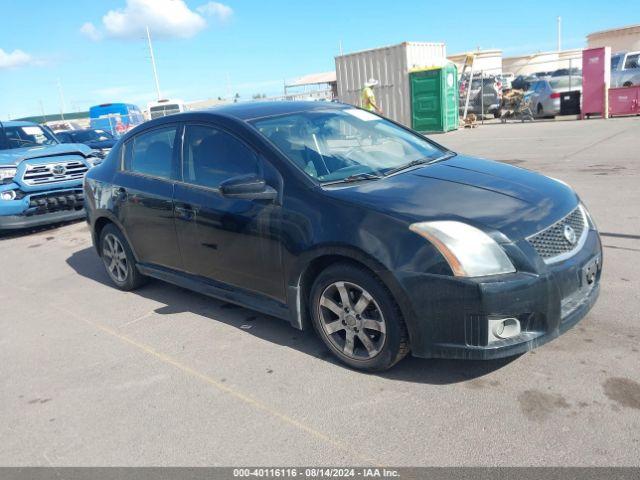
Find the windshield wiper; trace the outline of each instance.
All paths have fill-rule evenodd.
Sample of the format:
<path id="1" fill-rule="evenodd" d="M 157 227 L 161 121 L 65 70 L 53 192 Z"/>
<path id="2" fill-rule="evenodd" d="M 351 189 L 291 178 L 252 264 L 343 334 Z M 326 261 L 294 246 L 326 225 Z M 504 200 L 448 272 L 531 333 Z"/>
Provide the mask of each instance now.
<path id="1" fill-rule="evenodd" d="M 456 155 L 454 152 L 448 152 L 442 156 L 434 159 L 427 157 L 419 159 L 413 160 L 407 163 L 391 169 L 386 171 L 384 175 L 388 176 L 399 172 L 413 167 L 425 164 L 430 164 L 438 162 L 452 157 Z"/>
<path id="2" fill-rule="evenodd" d="M 370 173 L 360 173 L 351 175 L 339 180 L 324 182 L 323 185 L 329 185 L 343 183 L 351 183 L 359 181 L 368 180 L 375 180 L 383 178 L 381 175 Z"/>
<path id="3" fill-rule="evenodd" d="M 385 177 L 399 172 L 412 167 L 428 163 L 431 161 L 427 158 L 423 158 L 421 159 L 413 160 L 409 162 L 394 168 L 390 169 L 385 172 Z"/>

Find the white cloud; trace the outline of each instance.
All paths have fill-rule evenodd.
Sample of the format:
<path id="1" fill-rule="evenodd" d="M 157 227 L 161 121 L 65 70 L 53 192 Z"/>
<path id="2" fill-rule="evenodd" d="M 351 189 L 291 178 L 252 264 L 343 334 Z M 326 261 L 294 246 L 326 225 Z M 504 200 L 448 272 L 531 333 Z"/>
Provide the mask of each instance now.
<path id="1" fill-rule="evenodd" d="M 90 22 L 86 22 L 80 29 L 81 33 L 93 40 L 98 40 L 105 36 L 122 39 L 139 39 L 145 35 L 145 27 L 148 26 L 155 38 L 191 38 L 207 27 L 205 16 L 214 18 L 222 22 L 228 19 L 233 13 L 232 9 L 226 5 L 216 2 L 210 2 L 199 7 L 195 11 L 190 9 L 184 0 L 126 0 L 126 5 L 122 8 L 108 11 L 102 18 L 102 23 L 99 28 Z"/>
<path id="2" fill-rule="evenodd" d="M 102 33 L 98 30 L 94 24 L 90 22 L 86 22 L 81 26 L 80 31 L 81 34 L 94 41 L 99 41 L 102 37 Z"/>
<path id="3" fill-rule="evenodd" d="M 207 3 L 196 8 L 196 10 L 202 14 L 208 16 L 215 18 L 222 22 L 226 21 L 232 16 L 233 12 L 232 8 L 227 5 L 215 1 L 211 1 Z"/>
<path id="4" fill-rule="evenodd" d="M 19 67 L 34 64 L 34 60 L 32 56 L 21 50 L 17 49 L 11 52 L 6 52 L 2 49 L 0 49 L 0 69 L 7 69 Z"/>

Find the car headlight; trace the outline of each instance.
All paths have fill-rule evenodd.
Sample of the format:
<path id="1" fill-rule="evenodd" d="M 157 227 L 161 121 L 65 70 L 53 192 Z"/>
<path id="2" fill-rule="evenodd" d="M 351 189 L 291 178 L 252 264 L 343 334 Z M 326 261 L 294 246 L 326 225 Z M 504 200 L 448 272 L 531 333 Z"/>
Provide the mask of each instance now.
<path id="1" fill-rule="evenodd" d="M 0 183 L 10 183 L 10 181 L 12 181 L 16 174 L 17 170 L 17 168 L 13 167 L 0 167 Z"/>
<path id="2" fill-rule="evenodd" d="M 445 258 L 452 270 L 455 276 L 464 277 L 474 277 L 509 273 L 516 272 L 515 268 L 503 249 L 488 235 L 482 231 L 470 225 L 455 221 L 434 221 L 414 223 L 408 228 L 431 242 Z"/>

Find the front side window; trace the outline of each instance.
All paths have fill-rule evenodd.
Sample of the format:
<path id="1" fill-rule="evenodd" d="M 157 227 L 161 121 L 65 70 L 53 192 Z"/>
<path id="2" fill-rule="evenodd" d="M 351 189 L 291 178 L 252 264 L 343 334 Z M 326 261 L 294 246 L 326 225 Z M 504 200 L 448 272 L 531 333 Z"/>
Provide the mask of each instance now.
<path id="1" fill-rule="evenodd" d="M 315 110 L 256 120 L 252 121 L 253 125 L 293 163 L 311 177 L 321 182 L 339 181 L 352 175 L 367 174 L 383 175 L 412 161 L 433 161 L 443 156 L 445 152 L 419 135 L 408 131 L 380 117 L 358 109 L 332 109 L 328 110 Z"/>
<path id="2" fill-rule="evenodd" d="M 233 136 L 221 130 L 207 126 L 193 125 L 187 125 L 185 130 L 182 173 L 183 181 L 192 184 L 212 188 L 216 188 L 224 181 L 237 176 L 254 174 L 259 175 L 259 162 L 257 156 L 249 147 Z"/>
<path id="3" fill-rule="evenodd" d="M 167 179 L 176 178 L 175 170 L 173 161 L 177 127 L 173 126 L 157 129 L 137 135 L 128 142 L 125 147 L 125 157 L 124 168 L 129 171 L 141 174 Z"/>
<path id="4" fill-rule="evenodd" d="M 636 54 L 631 54 L 627 55 L 624 66 L 624 69 L 635 69 L 640 68 L 640 53 L 634 53 Z"/>

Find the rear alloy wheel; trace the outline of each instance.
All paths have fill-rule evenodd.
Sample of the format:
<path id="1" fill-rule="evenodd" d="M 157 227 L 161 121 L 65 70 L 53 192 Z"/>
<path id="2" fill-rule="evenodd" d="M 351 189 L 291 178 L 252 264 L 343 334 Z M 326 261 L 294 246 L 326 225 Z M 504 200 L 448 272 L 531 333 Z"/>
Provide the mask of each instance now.
<path id="1" fill-rule="evenodd" d="M 310 308 L 315 329 L 329 349 L 343 362 L 354 368 L 371 371 L 386 370 L 403 358 L 409 351 L 408 338 L 401 314 L 392 296 L 383 284 L 368 271 L 355 265 L 337 264 L 328 268 L 319 275 L 312 288 Z"/>
<path id="2" fill-rule="evenodd" d="M 101 256 L 107 272 L 109 276 L 117 288 L 127 291 L 136 289 L 146 281 L 146 278 L 138 271 L 133 254 L 126 240 L 120 231 L 113 224 L 109 224 L 102 230 L 100 238 Z"/>
<path id="3" fill-rule="evenodd" d="M 124 283 L 127 279 L 129 267 L 125 251 L 123 246 L 119 240 L 112 234 L 108 234 L 104 237 L 103 244 L 103 260 L 110 276 L 115 282 Z"/>

